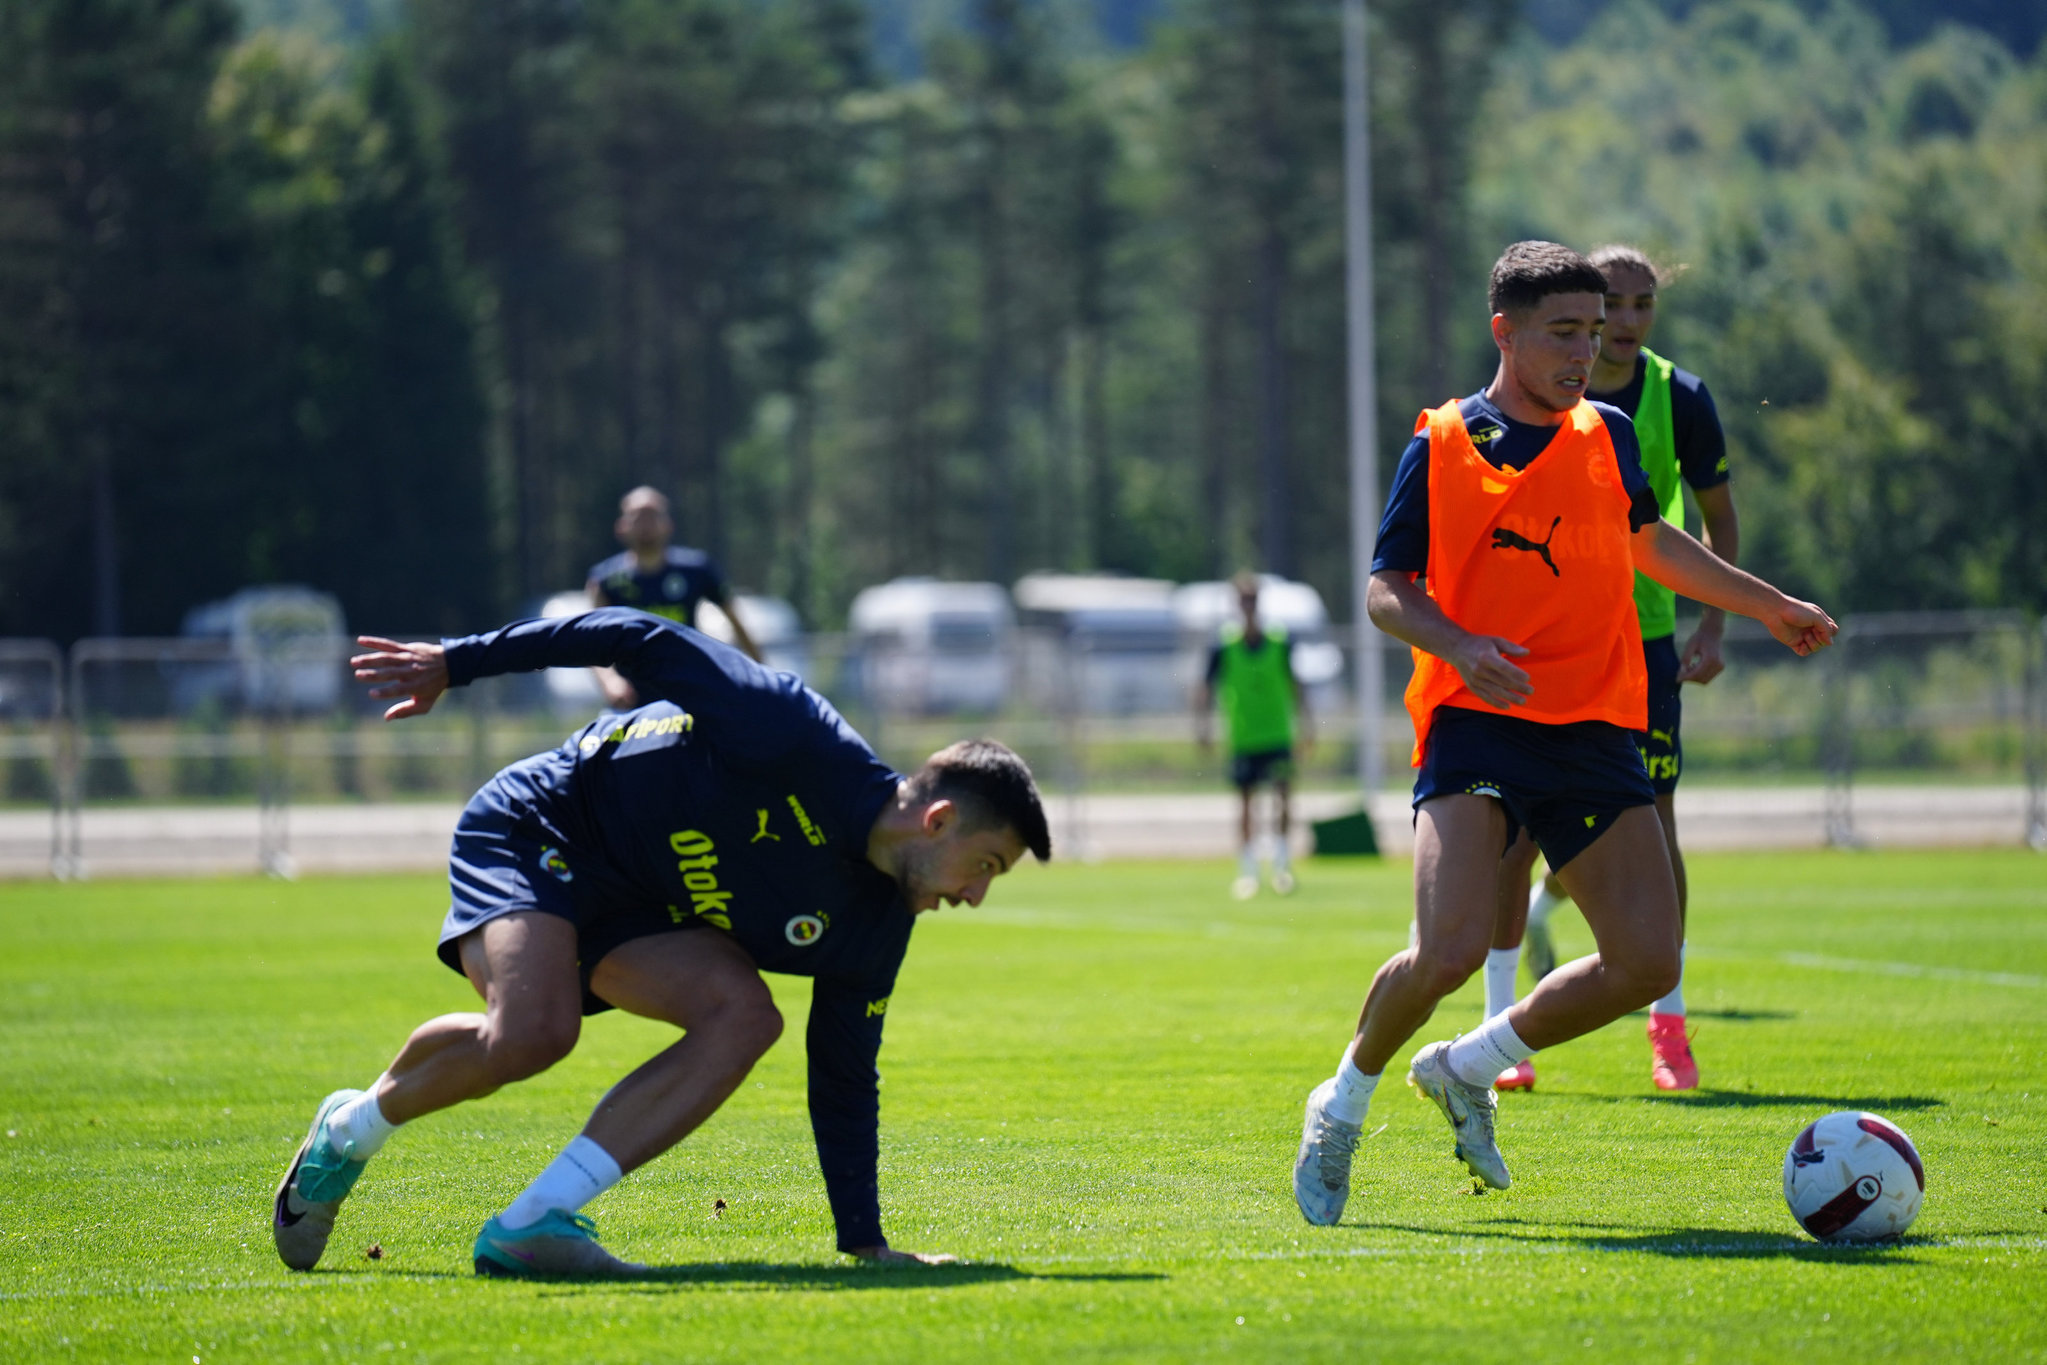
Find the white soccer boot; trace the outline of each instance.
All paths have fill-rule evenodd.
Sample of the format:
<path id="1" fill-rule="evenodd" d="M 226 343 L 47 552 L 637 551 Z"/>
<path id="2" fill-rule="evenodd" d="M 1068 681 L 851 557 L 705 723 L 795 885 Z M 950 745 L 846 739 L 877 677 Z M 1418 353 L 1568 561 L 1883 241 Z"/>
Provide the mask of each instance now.
<path id="1" fill-rule="evenodd" d="M 1456 1076 L 1446 1064 L 1450 1042 L 1436 1042 L 1423 1047 L 1412 1060 L 1408 1081 L 1420 1094 L 1438 1106 L 1447 1117 L 1456 1139 L 1455 1155 L 1464 1161 L 1469 1172 L 1493 1189 L 1505 1190 L 1511 1186 L 1511 1176 L 1496 1143 L 1495 1122 L 1497 1097 L 1491 1087 L 1471 1084 Z"/>
<path id="2" fill-rule="evenodd" d="M 1361 1124 L 1351 1124 L 1329 1116 L 1325 1109 L 1335 1093 L 1336 1081 L 1333 1077 L 1316 1087 L 1306 1101 L 1303 1134 L 1292 1178 L 1297 1204 L 1306 1221 L 1317 1226 L 1333 1225 L 1339 1220 L 1347 1201 L 1353 1156 L 1361 1135 Z"/>

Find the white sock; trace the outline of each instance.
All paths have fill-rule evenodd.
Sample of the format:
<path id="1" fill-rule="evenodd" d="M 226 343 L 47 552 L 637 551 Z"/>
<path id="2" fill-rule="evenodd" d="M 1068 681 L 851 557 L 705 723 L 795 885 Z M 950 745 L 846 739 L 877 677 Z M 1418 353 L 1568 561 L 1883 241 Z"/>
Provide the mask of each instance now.
<path id="1" fill-rule="evenodd" d="M 1680 978 L 1678 984 L 1667 994 L 1651 1005 L 1651 1013 L 1684 1016 L 1686 1011 L 1683 995 L 1682 974 L 1685 948 L 1681 943 L 1680 956 Z"/>
<path id="2" fill-rule="evenodd" d="M 329 1114 L 326 1127 L 328 1146 L 338 1154 L 345 1154 L 352 1160 L 365 1160 L 377 1153 L 398 1126 L 385 1118 L 375 1098 L 376 1082 L 370 1088 Z"/>
<path id="3" fill-rule="evenodd" d="M 1485 996 L 1485 1017 L 1489 1019 L 1500 1014 L 1515 1002 L 1516 975 L 1519 953 L 1519 948 L 1495 949 L 1488 952 L 1484 970 Z"/>
<path id="4" fill-rule="evenodd" d="M 1257 850 L 1257 844 L 1254 840 L 1245 844 L 1240 853 L 1239 873 L 1241 877 L 1256 879 L 1259 872 L 1259 860 Z"/>
<path id="5" fill-rule="evenodd" d="M 1469 1084 L 1490 1086 L 1501 1072 L 1532 1056 L 1535 1049 L 1524 1043 L 1511 1026 L 1505 1012 L 1489 1018 L 1477 1029 L 1453 1042 L 1447 1052 L 1445 1063 L 1453 1073 Z"/>
<path id="6" fill-rule="evenodd" d="M 1546 877 L 1536 883 L 1530 897 L 1528 915 L 1528 923 L 1539 928 L 1545 926 L 1553 910 L 1569 898 L 1552 895 L 1548 889 L 1548 878 Z"/>
<path id="7" fill-rule="evenodd" d="M 623 1178 L 617 1162 L 592 1140 L 579 1134 L 499 1217 L 499 1223 L 510 1231 L 533 1225 L 553 1209 L 574 1213 Z"/>
<path id="8" fill-rule="evenodd" d="M 1290 870 L 1290 855 L 1286 838 L 1276 834 L 1272 836 L 1272 865 L 1275 872 L 1285 872 Z"/>
<path id="9" fill-rule="evenodd" d="M 1367 1115 L 1373 1093 L 1381 1075 L 1366 1075 L 1358 1069 L 1347 1050 L 1337 1070 L 1335 1091 L 1326 1110 L 1329 1116 L 1343 1122 L 1361 1125 Z"/>

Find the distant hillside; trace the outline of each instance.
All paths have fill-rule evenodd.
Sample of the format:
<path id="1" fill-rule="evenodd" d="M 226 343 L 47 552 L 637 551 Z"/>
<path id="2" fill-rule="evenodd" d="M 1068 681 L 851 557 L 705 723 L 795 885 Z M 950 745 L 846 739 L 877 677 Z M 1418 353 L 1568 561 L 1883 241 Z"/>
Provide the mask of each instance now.
<path id="1" fill-rule="evenodd" d="M 2047 31 L 2047 0 L 1853 0 L 1881 17 L 1896 42 L 1914 43 L 1943 23 L 1965 24 L 1985 30 L 2022 55 L 2031 56 Z M 406 0 L 238 0 L 250 25 L 301 29 L 333 42 L 352 45 L 401 17 Z M 898 75 L 915 74 L 921 67 L 921 52 L 930 34 L 958 21 L 972 0 L 864 0 L 873 24 L 874 51 L 883 69 Z M 1095 40 L 1116 51 L 1143 46 L 1152 23 L 1175 7 L 1176 0 L 1085 0 L 1066 12 L 1092 15 Z M 1616 0 L 1522 0 L 1523 13 L 1540 34 L 1554 42 L 1569 43 Z M 1659 8 L 1679 16 L 1717 0 L 1652 0 Z M 1807 9 L 1824 8 L 1822 0 L 1807 0 Z"/>
<path id="2" fill-rule="evenodd" d="M 1894 41 L 1912 44 L 1943 23 L 1963 24 L 1987 31 L 2020 54 L 2031 56 L 2047 31 L 2047 0 L 1854 0 L 1864 9 L 1882 18 Z M 1617 0 L 1523 0 L 1523 13 L 1544 37 L 1559 43 L 1570 42 Z M 1652 0 L 1662 10 L 1681 17 L 1715 0 Z M 1822 0 L 1805 0 L 1804 9 L 1820 10 L 1826 7 Z"/>

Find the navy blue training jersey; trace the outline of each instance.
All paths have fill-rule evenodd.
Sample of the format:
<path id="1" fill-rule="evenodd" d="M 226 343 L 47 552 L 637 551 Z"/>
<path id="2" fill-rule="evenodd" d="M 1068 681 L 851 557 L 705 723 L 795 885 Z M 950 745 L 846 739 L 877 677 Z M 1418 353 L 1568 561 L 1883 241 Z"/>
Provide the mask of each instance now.
<path id="1" fill-rule="evenodd" d="M 1682 479 L 1693 489 L 1709 489 L 1730 480 L 1725 438 L 1714 401 L 1700 377 L 1674 365 L 1671 380 L 1671 414 L 1673 441 Z M 1647 365 L 1646 357 L 1638 355 L 1630 383 L 1619 391 L 1587 396 L 1617 408 L 1632 419 L 1637 413 L 1644 388 Z"/>
<path id="2" fill-rule="evenodd" d="M 807 1035 L 812 1126 L 842 1249 L 879 1244 L 877 1058 L 884 1017 L 914 921 L 896 882 L 865 861 L 869 832 L 901 781 L 825 699 L 796 680 L 691 629 L 625 608 L 604 608 L 577 617 L 519 622 L 485 634 L 444 641 L 451 685 L 490 675 L 561 666 L 609 666 L 617 669 L 649 704 L 592 722 L 556 749 L 505 768 L 477 797 L 495 802 L 535 838 L 557 844 L 605 903 L 662 910 L 673 923 L 694 918 L 732 935 L 762 969 L 815 978 Z"/>
<path id="3" fill-rule="evenodd" d="M 1429 519 L 1428 500 L 1429 445 L 1426 430 L 1411 439 L 1396 469 L 1377 538 L 1372 570 L 1423 574 L 1427 568 Z M 1522 423 L 1507 417 L 1482 391 L 1460 401 L 1460 411 L 1478 453 L 1495 467 L 1521 470 L 1542 453 L 1561 426 Z M 1641 462 L 1638 443 L 1630 417 L 1603 402 L 1593 402 L 1611 438 L 1623 487 L 1631 495 L 1630 524 L 1636 531 L 1658 519 L 1661 513 Z"/>
<path id="4" fill-rule="evenodd" d="M 727 589 L 715 561 L 705 552 L 688 547 L 670 546 L 665 549 L 662 567 L 643 571 L 631 551 L 622 552 L 593 565 L 587 577 L 602 592 L 606 605 L 630 607 L 686 625 L 696 625 L 698 606 L 705 600 L 723 604 Z"/>

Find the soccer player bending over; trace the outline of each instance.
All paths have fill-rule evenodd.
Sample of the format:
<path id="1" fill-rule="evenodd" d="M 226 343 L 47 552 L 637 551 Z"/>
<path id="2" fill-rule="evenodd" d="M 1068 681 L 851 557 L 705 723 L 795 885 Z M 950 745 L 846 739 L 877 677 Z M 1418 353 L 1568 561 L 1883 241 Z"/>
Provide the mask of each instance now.
<path id="1" fill-rule="evenodd" d="M 1606 278 L 1581 255 L 1553 242 L 1512 245 L 1491 272 L 1491 329 L 1502 360 L 1487 390 L 1423 414 L 1393 480 L 1367 597 L 1372 622 L 1414 647 L 1416 670 L 1405 699 L 1416 730 L 1415 943 L 1380 967 L 1336 1074 L 1310 1093 L 1294 1176 L 1296 1200 L 1309 1223 L 1334 1224 L 1348 1199 L 1352 1158 L 1375 1086 L 1396 1052 L 1485 958 L 1494 927 L 1501 854 L 1525 828 L 1582 910 L 1599 952 L 1551 971 L 1527 997 L 1454 1042 L 1431 1042 L 1413 1055 L 1408 1081 L 1445 1113 L 1468 1171 L 1496 1189 L 1511 1181 L 1495 1139 L 1493 1078 L 1532 1054 L 1588 1032 L 1662 996 L 1678 981 L 1681 926 L 1668 849 L 1634 733 L 1646 727 L 1647 683 L 1633 594 L 1635 569 L 1695 600 L 1754 617 L 1801 656 L 1832 642 L 1836 624 L 1824 613 L 1733 567 L 1661 517 L 1626 415 L 1584 398 L 1603 323 Z"/>
<path id="2" fill-rule="evenodd" d="M 906 778 L 890 770 L 819 694 L 692 630 L 619 607 L 428 645 L 365 637 L 355 668 L 395 719 L 426 713 L 446 687 L 494 674 L 559 666 L 612 666 L 649 704 L 590 724 L 557 749 L 506 767 L 469 801 L 456 828 L 450 862 L 452 901 L 437 949 L 443 962 L 468 976 L 485 1008 L 422 1023 L 369 1089 L 327 1095 L 276 1193 L 272 1228 L 280 1257 L 295 1270 L 317 1264 L 344 1196 L 397 1126 L 542 1072 L 572 1051 L 583 1015 L 616 1008 L 679 1027 L 684 1036 L 616 1084 L 563 1152 L 476 1237 L 473 1264 L 482 1275 L 606 1276 L 643 1270 L 604 1251 L 581 1208 L 628 1173 L 676 1145 L 720 1107 L 783 1029 L 762 971 L 815 978 L 806 1035 L 812 1127 L 841 1250 L 868 1260 L 933 1262 L 950 1259 L 890 1249 L 878 1214 L 878 1053 L 886 1010 L 916 916 L 945 904 L 974 904 L 1028 852 L 1048 860 L 1051 844 L 1038 792 L 1023 760 L 991 740 L 953 744 Z"/>

